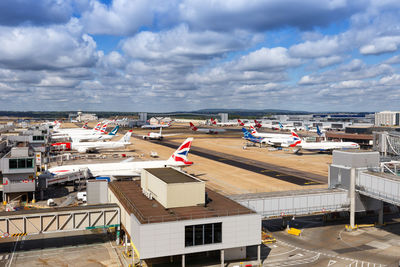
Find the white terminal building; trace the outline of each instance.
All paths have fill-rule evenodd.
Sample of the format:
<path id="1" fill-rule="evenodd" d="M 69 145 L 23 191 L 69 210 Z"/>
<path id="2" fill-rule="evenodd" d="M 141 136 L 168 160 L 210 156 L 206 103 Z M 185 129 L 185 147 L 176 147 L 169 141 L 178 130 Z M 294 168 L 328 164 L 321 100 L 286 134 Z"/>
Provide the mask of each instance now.
<path id="1" fill-rule="evenodd" d="M 396 126 L 400 125 L 400 111 L 383 111 L 381 112 L 376 112 L 375 115 L 375 126 Z"/>
<path id="2" fill-rule="evenodd" d="M 205 255 L 213 255 L 221 258 L 221 265 L 226 260 L 240 260 L 246 258 L 246 248 L 250 246 L 258 246 L 258 255 L 260 259 L 261 227 L 261 216 L 253 211 L 205 187 L 205 182 L 185 173 L 172 168 L 155 168 L 142 170 L 141 181 L 114 181 L 109 184 L 108 201 L 112 203 L 117 203 L 121 208 L 121 224 L 125 233 L 125 237 L 130 239 L 136 255 L 139 259 L 152 260 L 166 257 L 168 262 L 173 257 L 175 261 L 181 261 L 184 267 L 186 261 L 190 261 L 191 255 L 201 253 Z"/>

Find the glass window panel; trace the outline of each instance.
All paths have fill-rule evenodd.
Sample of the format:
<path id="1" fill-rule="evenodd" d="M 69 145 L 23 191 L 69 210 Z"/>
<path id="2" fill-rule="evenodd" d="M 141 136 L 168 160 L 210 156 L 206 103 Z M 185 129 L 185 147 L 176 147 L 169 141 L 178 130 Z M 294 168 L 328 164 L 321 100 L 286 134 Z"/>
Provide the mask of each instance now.
<path id="1" fill-rule="evenodd" d="M 15 159 L 9 159 L 9 167 L 10 169 L 14 169 L 18 167 L 17 164 L 17 160 Z"/>
<path id="2" fill-rule="evenodd" d="M 185 229 L 185 244 L 186 248 L 188 246 L 192 246 L 194 245 L 193 240 L 194 242 L 193 237 L 193 226 L 186 226 Z"/>
<path id="3" fill-rule="evenodd" d="M 212 224 L 205 224 L 204 227 L 204 244 L 209 244 L 213 243 L 213 237 L 212 228 Z"/>
<path id="4" fill-rule="evenodd" d="M 214 243 L 221 243 L 222 241 L 222 223 L 215 223 L 214 226 Z"/>
<path id="5" fill-rule="evenodd" d="M 195 245 L 203 245 L 203 225 L 196 225 L 195 228 Z"/>
<path id="6" fill-rule="evenodd" d="M 28 158 L 27 161 L 27 168 L 33 168 L 34 167 L 33 160 L 32 158 Z"/>
<path id="7" fill-rule="evenodd" d="M 17 159 L 18 168 L 26 168 L 26 159 Z"/>

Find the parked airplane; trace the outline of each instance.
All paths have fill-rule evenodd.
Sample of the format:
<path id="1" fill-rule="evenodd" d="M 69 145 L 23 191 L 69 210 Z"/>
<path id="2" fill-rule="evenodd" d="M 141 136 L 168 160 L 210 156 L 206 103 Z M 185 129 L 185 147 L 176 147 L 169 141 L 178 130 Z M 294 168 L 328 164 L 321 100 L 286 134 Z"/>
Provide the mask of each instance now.
<path id="1" fill-rule="evenodd" d="M 259 133 L 254 126 L 250 126 L 251 132 L 251 134 L 255 137 L 273 138 L 289 138 L 293 135 L 290 134 L 286 134 L 272 133 Z"/>
<path id="2" fill-rule="evenodd" d="M 195 127 L 191 121 L 190 123 L 190 127 L 193 131 L 206 133 L 207 134 L 217 134 L 223 132 L 227 131 L 224 129 L 219 129 L 203 128 L 197 128 L 196 125 Z"/>
<path id="3" fill-rule="evenodd" d="M 56 143 L 51 145 L 54 147 L 59 148 L 63 150 L 76 150 L 80 153 L 85 153 L 91 151 L 96 151 L 101 149 L 105 149 L 122 148 L 126 146 L 132 144 L 129 142 L 132 132 L 132 130 L 131 130 L 125 134 L 120 140 L 113 142 L 74 142 Z"/>
<path id="4" fill-rule="evenodd" d="M 119 125 L 115 126 L 113 130 L 108 133 L 106 131 L 104 135 L 96 134 L 89 134 L 83 135 L 81 134 L 77 135 L 71 134 L 70 137 L 73 142 L 90 141 L 98 141 L 111 140 L 117 133 L 119 129 Z"/>
<path id="5" fill-rule="evenodd" d="M 268 145 L 276 147 L 293 147 L 296 142 L 295 138 L 292 137 L 294 136 L 282 137 L 256 137 L 251 134 L 247 129 L 243 128 L 242 129 L 242 130 L 244 134 L 244 139 L 245 139 L 251 142 L 256 143 Z"/>
<path id="6" fill-rule="evenodd" d="M 163 135 L 162 133 L 162 129 L 164 128 L 160 128 L 160 129 L 159 133 L 154 132 L 150 132 L 146 135 L 143 135 L 143 139 L 156 140 L 163 140 L 163 138 L 167 136 L 172 136 L 177 135 L 179 134 L 169 134 Z"/>
<path id="7" fill-rule="evenodd" d="M 69 128 L 59 129 L 54 133 L 52 133 L 52 136 L 55 136 L 64 135 L 64 136 L 72 134 L 96 134 L 104 132 L 107 126 L 107 123 L 99 122 L 92 130 L 85 128 Z"/>
<path id="8" fill-rule="evenodd" d="M 171 123 L 167 123 L 169 124 L 148 124 L 141 126 L 141 128 L 148 129 L 166 128 L 170 127 L 171 125 Z"/>
<path id="9" fill-rule="evenodd" d="M 239 124 L 236 122 L 218 122 L 213 118 L 211 118 L 211 122 L 213 125 L 220 126 L 236 126 Z"/>
<path id="10" fill-rule="evenodd" d="M 296 150 L 294 150 L 295 154 L 301 150 L 313 151 L 318 152 L 331 152 L 334 150 L 342 150 L 355 149 L 359 149 L 360 147 L 357 143 L 351 142 L 333 142 L 329 141 L 323 142 L 306 142 L 299 137 L 296 133 L 292 131 L 292 135 L 300 141 L 296 141 Z"/>
<path id="11" fill-rule="evenodd" d="M 147 168 L 179 167 L 185 167 L 189 166 L 193 164 L 193 162 L 188 161 L 188 155 L 193 139 L 194 138 L 187 138 L 182 144 L 171 156 L 168 160 L 151 161 L 147 161 L 129 162 L 125 161 L 117 163 L 107 163 L 91 164 L 71 165 L 67 165 L 50 168 L 49 172 L 53 174 L 58 174 L 69 173 L 78 171 L 82 169 L 88 168 L 90 172 L 93 176 L 112 176 L 116 177 L 121 176 L 121 177 L 140 176 L 142 169 Z"/>

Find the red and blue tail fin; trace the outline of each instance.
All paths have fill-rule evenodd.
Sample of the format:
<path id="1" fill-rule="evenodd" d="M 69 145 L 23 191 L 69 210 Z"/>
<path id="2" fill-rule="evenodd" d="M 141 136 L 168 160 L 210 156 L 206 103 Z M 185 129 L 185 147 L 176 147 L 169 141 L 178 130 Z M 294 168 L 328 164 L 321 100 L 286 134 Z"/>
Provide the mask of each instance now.
<path id="1" fill-rule="evenodd" d="M 180 146 L 171 156 L 168 160 L 168 162 L 182 162 L 186 165 L 191 165 L 194 163 L 189 161 L 188 160 L 188 156 L 187 158 L 193 139 L 194 138 L 187 138 Z"/>
<path id="2" fill-rule="evenodd" d="M 301 139 L 296 132 L 292 131 L 291 134 L 292 132 L 293 143 L 288 146 L 293 147 L 294 147 L 300 144 L 301 144 L 302 140 Z"/>

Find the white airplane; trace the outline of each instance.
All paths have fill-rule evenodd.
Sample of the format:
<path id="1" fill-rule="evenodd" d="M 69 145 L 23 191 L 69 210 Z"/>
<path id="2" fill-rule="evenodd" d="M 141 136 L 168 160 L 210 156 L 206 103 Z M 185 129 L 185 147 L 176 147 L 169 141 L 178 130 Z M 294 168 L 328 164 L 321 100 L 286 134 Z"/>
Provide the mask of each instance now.
<path id="1" fill-rule="evenodd" d="M 359 144 L 352 142 L 328 142 L 330 141 L 322 142 L 306 142 L 299 137 L 296 133 L 292 131 L 292 134 L 295 139 L 295 148 L 294 153 L 296 153 L 300 151 L 300 150 L 304 150 L 318 152 L 331 152 L 334 150 L 339 150 L 358 149 L 360 148 Z"/>
<path id="2" fill-rule="evenodd" d="M 242 137 L 248 141 L 255 143 L 262 144 L 263 144 L 275 147 L 293 147 L 296 142 L 293 136 L 285 137 L 256 137 L 251 134 L 247 129 L 243 128 L 242 129 L 243 134 L 244 132 L 244 137 Z"/>
<path id="3" fill-rule="evenodd" d="M 132 130 L 131 130 L 125 134 L 120 140 L 113 142 L 68 142 L 56 143 L 52 144 L 53 147 L 62 149 L 63 150 L 76 150 L 80 153 L 85 153 L 91 151 L 95 151 L 103 149 L 107 149 L 122 148 L 126 146 L 132 144 L 129 142 L 132 132 Z"/>
<path id="4" fill-rule="evenodd" d="M 136 176 L 140 176 L 142 169 L 147 168 L 179 167 L 186 167 L 194 164 L 188 160 L 187 156 L 191 146 L 193 138 L 187 138 L 182 144 L 171 156 L 168 160 L 150 161 L 143 161 L 131 162 L 125 161 L 117 163 L 105 163 L 93 164 L 71 165 L 59 166 L 49 169 L 49 172 L 55 175 L 60 174 L 75 172 L 85 168 L 88 168 L 90 172 L 93 176 L 112 176 L 116 177 L 121 176 L 125 177 Z"/>
<path id="5" fill-rule="evenodd" d="M 89 130 L 86 123 L 82 128 L 73 128 L 57 129 L 55 133 L 54 131 L 52 134 L 52 138 L 56 136 L 68 136 L 72 134 L 77 134 L 75 135 L 82 134 L 100 134 L 105 133 L 105 129 L 107 128 L 107 123 L 100 122 L 91 130 Z"/>
<path id="6" fill-rule="evenodd" d="M 171 123 L 167 123 L 169 124 L 148 124 L 141 126 L 141 128 L 148 129 L 154 129 L 163 128 L 167 128 L 171 126 Z"/>
<path id="7" fill-rule="evenodd" d="M 160 128 L 160 129 L 159 133 L 154 132 L 150 132 L 146 135 L 141 136 L 146 140 L 146 139 L 153 140 L 161 140 L 165 137 L 168 136 L 172 136 L 177 135 L 179 134 L 169 134 L 163 135 L 162 133 L 162 129 L 164 128 Z"/>
<path id="8" fill-rule="evenodd" d="M 217 134 L 223 132 L 227 131 L 224 129 L 219 129 L 203 128 L 198 128 L 194 126 L 192 122 L 190 122 L 190 127 L 193 131 L 206 133 L 207 134 Z"/>
<path id="9" fill-rule="evenodd" d="M 98 141 L 111 140 L 117 133 L 119 129 L 119 128 L 118 124 L 113 130 L 108 133 L 105 130 L 107 126 L 108 125 L 103 125 L 102 130 L 101 130 L 97 132 L 88 131 L 90 132 L 84 134 L 82 133 L 71 133 L 67 135 L 59 135 L 51 136 L 52 140 L 69 139 L 70 139 L 74 142 L 89 141 Z"/>
<path id="10" fill-rule="evenodd" d="M 222 126 L 236 126 L 239 124 L 236 122 L 218 122 L 213 118 L 211 118 L 211 122 L 213 125 Z"/>
<path id="11" fill-rule="evenodd" d="M 271 133 L 259 133 L 254 126 L 250 126 L 251 132 L 251 134 L 255 137 L 273 138 L 291 138 L 292 136 L 291 134 L 287 134 Z"/>

